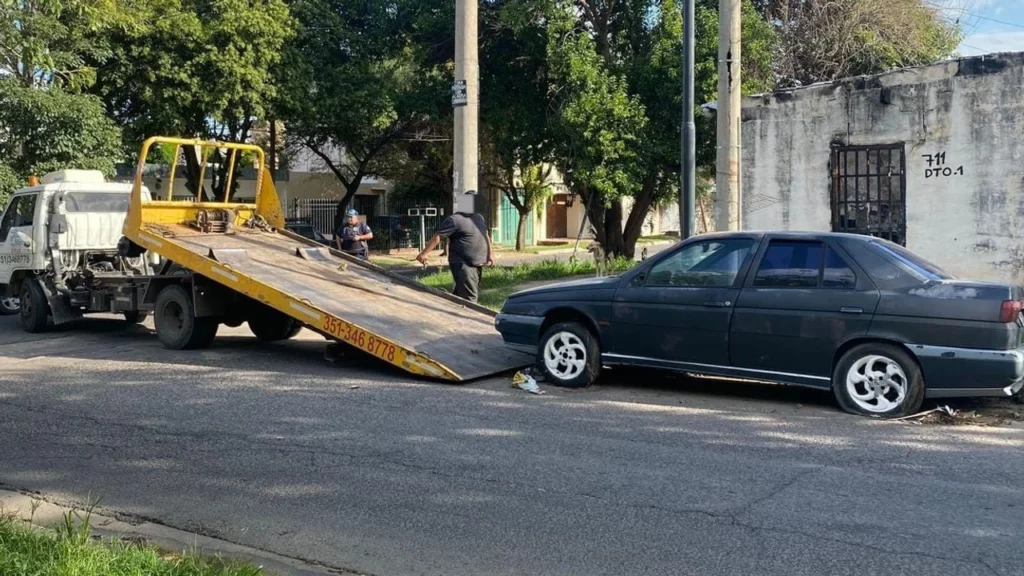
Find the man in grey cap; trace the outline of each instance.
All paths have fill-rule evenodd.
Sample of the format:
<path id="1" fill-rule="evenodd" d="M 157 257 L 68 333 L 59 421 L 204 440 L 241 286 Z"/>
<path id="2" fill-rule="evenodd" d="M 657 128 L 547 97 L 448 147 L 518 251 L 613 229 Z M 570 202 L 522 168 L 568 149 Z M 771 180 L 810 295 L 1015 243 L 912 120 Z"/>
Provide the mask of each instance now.
<path id="1" fill-rule="evenodd" d="M 351 208 L 347 213 L 347 217 L 346 221 L 338 230 L 336 236 L 339 250 L 367 261 L 368 259 L 368 248 L 367 241 L 373 239 L 373 233 L 367 224 L 359 220 L 358 212 Z"/>
<path id="2" fill-rule="evenodd" d="M 481 215 L 462 212 L 456 212 L 444 220 L 437 231 L 417 258 L 422 264 L 426 264 L 428 254 L 436 248 L 442 237 L 449 239 L 448 250 L 449 267 L 455 283 L 454 294 L 473 303 L 478 299 L 483 266 L 493 265 L 491 240 L 486 223 Z"/>

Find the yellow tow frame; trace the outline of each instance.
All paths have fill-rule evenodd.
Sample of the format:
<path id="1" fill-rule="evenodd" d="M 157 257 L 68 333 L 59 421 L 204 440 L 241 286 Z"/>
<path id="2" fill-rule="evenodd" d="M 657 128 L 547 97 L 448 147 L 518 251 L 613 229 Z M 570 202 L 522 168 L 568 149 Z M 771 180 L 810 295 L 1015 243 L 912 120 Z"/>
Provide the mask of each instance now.
<path id="1" fill-rule="evenodd" d="M 461 381 L 457 373 L 432 359 L 398 343 L 331 314 L 306 300 L 298 298 L 234 269 L 230 266 L 192 251 L 154 228 L 162 225 L 182 224 L 194 220 L 200 210 L 219 209 L 234 211 L 236 218 L 234 225 L 242 226 L 254 216 L 260 217 L 278 233 L 293 241 L 323 247 L 295 234 L 276 231 L 284 228 L 284 217 L 278 195 L 265 161 L 265 152 L 257 145 L 165 137 L 151 137 L 144 142 L 139 159 L 123 234 L 137 244 L 193 272 L 265 304 L 299 321 L 328 338 L 348 343 L 413 374 L 446 380 Z M 144 201 L 142 195 L 144 170 L 149 152 L 154 144 L 173 145 L 175 151 L 168 181 L 168 198 L 173 197 L 173 188 L 178 156 L 183 146 L 195 147 L 202 161 L 199 185 L 203 185 L 209 150 L 224 149 L 230 157 L 224 196 L 220 202 L 157 200 Z M 238 155 L 244 152 L 254 153 L 257 165 L 256 196 L 253 203 L 227 202 Z M 349 263 L 355 260 L 332 249 L 331 253 Z"/>

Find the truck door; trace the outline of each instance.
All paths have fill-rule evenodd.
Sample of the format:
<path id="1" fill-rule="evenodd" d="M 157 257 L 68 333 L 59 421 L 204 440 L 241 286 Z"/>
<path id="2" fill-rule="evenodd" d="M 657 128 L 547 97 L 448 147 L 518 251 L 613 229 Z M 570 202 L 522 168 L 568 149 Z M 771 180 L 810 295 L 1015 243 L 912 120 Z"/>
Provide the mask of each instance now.
<path id="1" fill-rule="evenodd" d="M 8 284 L 12 275 L 15 270 L 30 267 L 33 259 L 32 255 L 35 239 L 33 228 L 38 192 L 32 192 L 14 196 L 8 205 L 0 222 L 0 283 Z"/>

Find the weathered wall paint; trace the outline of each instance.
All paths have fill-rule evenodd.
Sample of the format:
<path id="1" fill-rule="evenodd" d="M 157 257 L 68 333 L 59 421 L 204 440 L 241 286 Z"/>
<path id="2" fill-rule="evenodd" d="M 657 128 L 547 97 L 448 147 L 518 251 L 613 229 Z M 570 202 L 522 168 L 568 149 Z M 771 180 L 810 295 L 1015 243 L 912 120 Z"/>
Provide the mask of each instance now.
<path id="1" fill-rule="evenodd" d="M 743 118 L 743 224 L 744 229 L 831 230 L 829 161 L 831 144 L 866 145 L 906 143 L 906 202 L 907 246 L 956 274 L 977 279 L 1024 282 L 1024 52 L 976 57 L 744 99 Z"/>

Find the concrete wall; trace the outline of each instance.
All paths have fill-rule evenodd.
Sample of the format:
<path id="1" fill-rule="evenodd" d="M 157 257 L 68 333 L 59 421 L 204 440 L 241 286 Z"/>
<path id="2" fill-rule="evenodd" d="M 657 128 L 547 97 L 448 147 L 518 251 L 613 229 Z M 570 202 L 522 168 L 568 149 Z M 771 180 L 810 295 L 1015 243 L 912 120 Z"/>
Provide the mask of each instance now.
<path id="1" fill-rule="evenodd" d="M 742 225 L 746 229 L 831 230 L 830 161 L 830 145 L 871 145 L 904 143 L 906 152 L 906 246 L 959 275 L 980 279 L 1024 282 L 1024 54 L 1000 54 L 955 61 L 745 99 L 743 113 Z M 946 173 L 935 171 L 937 154 L 944 154 Z"/>

